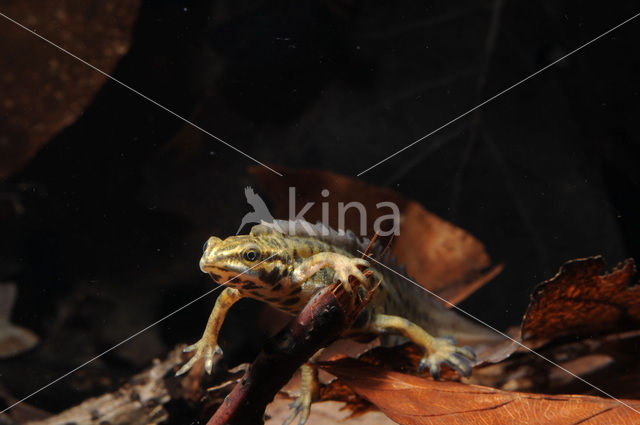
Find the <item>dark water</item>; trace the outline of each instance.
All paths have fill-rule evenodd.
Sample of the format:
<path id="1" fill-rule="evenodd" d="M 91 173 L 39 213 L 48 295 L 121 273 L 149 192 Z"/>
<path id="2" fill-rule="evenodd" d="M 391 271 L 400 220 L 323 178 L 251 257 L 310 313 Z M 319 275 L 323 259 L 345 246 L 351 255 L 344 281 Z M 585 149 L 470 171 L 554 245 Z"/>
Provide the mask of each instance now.
<path id="1" fill-rule="evenodd" d="M 505 2 L 498 16 L 491 2 L 460 1 L 443 4 L 416 2 L 193 2 L 145 1 L 135 25 L 132 46 L 112 75 L 262 162 L 296 168 L 317 168 L 353 176 L 636 13 L 632 2 L 620 2 L 604 9 L 596 4 L 547 1 L 540 3 Z M 4 385 L 17 395 L 30 392 L 208 290 L 212 282 L 197 269 L 203 241 L 210 235 L 232 235 L 246 211 L 243 186 L 255 183 L 246 168 L 256 163 L 109 80 L 79 119 L 54 137 L 28 165 L 3 184 L 3 191 L 19 194 L 25 213 L 6 216 L 0 224 L 0 280 L 18 282 L 19 296 L 13 319 L 44 337 L 40 348 L 2 363 Z M 493 259 L 506 265 L 502 274 L 461 306 L 499 329 L 519 323 L 533 285 L 552 276 L 566 259 L 602 254 L 611 266 L 628 257 L 640 258 L 640 173 L 639 169 L 640 63 L 637 46 L 640 22 L 632 22 L 361 176 L 364 181 L 393 189 L 479 238 Z M 53 412 L 106 389 L 179 343 L 198 339 L 214 299 L 210 296 L 87 367 L 85 371 L 32 398 L 31 403 Z M 254 302 L 235 306 L 221 337 L 225 352 L 235 363 L 250 360 L 265 337 L 254 329 L 259 314 Z M 100 375 L 109 375 L 114 382 L 82 390 L 83 384 Z"/>

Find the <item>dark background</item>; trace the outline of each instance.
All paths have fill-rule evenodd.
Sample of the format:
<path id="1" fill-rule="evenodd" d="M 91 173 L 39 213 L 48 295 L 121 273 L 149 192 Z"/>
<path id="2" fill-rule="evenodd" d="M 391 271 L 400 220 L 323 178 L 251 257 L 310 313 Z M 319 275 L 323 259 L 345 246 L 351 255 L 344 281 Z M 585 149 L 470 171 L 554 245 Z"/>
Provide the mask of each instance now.
<path id="1" fill-rule="evenodd" d="M 353 176 L 640 11 L 630 0 L 613 3 L 557 1 L 360 2 L 352 0 L 249 2 L 144 1 L 133 30 L 131 47 L 112 75 L 264 163 L 297 168 L 318 168 Z M 34 159 L 0 186 L 5 199 L 19 199 L 24 212 L 10 212 L 5 204 L 0 225 L 0 281 L 15 281 L 20 289 L 12 321 L 35 331 L 43 340 L 35 350 L 1 362 L 2 383 L 17 397 L 24 396 L 212 288 L 212 282 L 197 269 L 203 243 L 209 235 L 232 235 L 247 209 L 242 188 L 255 182 L 246 170 L 253 162 L 109 80 L 79 118 L 49 141 Z M 501 330 L 519 323 L 534 284 L 551 277 L 566 260 L 602 253 L 611 267 L 626 257 L 640 258 L 639 194 L 640 106 L 640 20 L 635 20 L 362 176 L 368 182 L 396 190 L 481 239 L 494 261 L 505 263 L 505 271 L 461 306 Z M 106 390 L 181 342 L 198 340 L 213 302 L 213 295 L 184 310 L 29 400 L 34 405 L 54 412 Z M 255 331 L 259 313 L 256 303 L 241 302 L 225 322 L 221 343 L 231 364 L 251 360 L 264 336 Z"/>

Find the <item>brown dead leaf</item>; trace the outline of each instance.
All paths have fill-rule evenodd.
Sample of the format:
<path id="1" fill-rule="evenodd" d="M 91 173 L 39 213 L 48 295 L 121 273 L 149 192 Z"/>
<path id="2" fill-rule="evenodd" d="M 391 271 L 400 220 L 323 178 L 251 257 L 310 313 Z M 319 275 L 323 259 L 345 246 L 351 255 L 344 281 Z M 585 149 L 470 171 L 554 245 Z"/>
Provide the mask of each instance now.
<path id="1" fill-rule="evenodd" d="M 408 201 L 403 210 L 399 237 L 395 240 L 391 251 L 407 268 L 409 274 L 415 277 L 417 281 L 453 304 L 459 303 L 497 275 L 502 269 L 502 265 L 490 267 L 491 261 L 481 242 L 463 230 L 429 212 L 417 202 Z"/>
<path id="2" fill-rule="evenodd" d="M 365 399 L 358 395 L 341 381 L 337 379 L 333 379 L 330 383 L 322 386 L 320 392 L 320 401 L 336 401 L 345 402 L 345 405 L 342 406 L 340 410 L 349 411 L 349 418 L 361 416 L 368 412 L 374 411 L 378 411 L 378 409 Z"/>
<path id="3" fill-rule="evenodd" d="M 343 227 L 356 233 L 365 232 L 373 233 L 374 224 L 377 219 L 390 214 L 390 209 L 379 204 L 383 202 L 391 202 L 398 206 L 402 217 L 399 237 L 394 238 L 391 253 L 398 257 L 398 263 L 406 265 L 408 273 L 425 288 L 433 291 L 454 304 L 461 301 L 500 272 L 501 266 L 492 266 L 491 261 L 481 242 L 463 230 L 429 212 L 417 202 L 407 199 L 389 189 L 377 187 L 353 178 L 321 170 L 302 170 L 278 168 L 285 176 L 280 177 L 261 167 L 251 167 L 250 172 L 258 177 L 261 186 L 271 201 L 272 212 L 275 218 L 286 218 L 290 216 L 289 187 L 295 187 L 295 215 L 309 203 L 313 203 L 304 215 L 305 220 L 312 222 L 321 221 L 323 216 L 323 203 L 328 209 L 328 225 L 338 229 L 338 203 L 361 202 L 366 208 L 366 229 L 360 229 L 360 214 L 354 207 L 347 210 Z M 390 238 L 381 238 L 381 243 L 386 244 Z M 329 191 L 326 197 L 321 193 L 325 189 Z"/>
<path id="4" fill-rule="evenodd" d="M 378 347 L 364 354 L 357 360 L 341 357 L 323 364 L 324 369 L 340 379 L 326 388 L 323 399 L 345 401 L 345 409 L 356 412 L 368 409 L 363 397 L 399 423 L 420 424 L 472 423 L 483 421 L 487 423 L 640 423 L 638 413 L 614 401 L 585 395 L 554 395 L 561 391 L 579 394 L 593 390 L 510 340 L 479 356 L 484 363 L 476 368 L 473 377 L 465 381 L 480 385 L 433 381 L 430 377 L 415 376 L 420 353 L 411 343 L 398 347 Z M 607 343 L 605 332 L 616 332 L 639 322 L 637 290 L 627 286 L 636 269 L 630 260 L 609 275 L 599 276 L 605 262 L 599 257 L 568 262 L 556 277 L 542 284 L 538 288 L 521 327 L 512 336 L 519 341 L 524 334 L 524 342 L 570 371 L 594 380 L 612 394 L 618 393 L 607 385 L 607 378 L 624 387 L 623 395 L 635 394 L 630 388 L 630 379 L 621 380 L 624 369 L 636 376 L 635 369 L 625 368 L 632 339 L 616 339 Z M 313 203 L 304 216 L 309 221 L 322 220 L 323 202 L 331 226 L 336 227 L 338 202 L 360 201 L 367 209 L 367 228 L 372 229 L 374 220 L 384 213 L 376 209 L 379 202 L 390 201 L 399 206 L 402 216 L 400 235 L 394 241 L 392 251 L 422 285 L 453 302 L 459 302 L 499 272 L 501 267 L 490 268 L 490 260 L 481 243 L 464 231 L 432 214 L 416 203 L 386 189 L 380 189 L 351 178 L 320 171 L 284 170 L 285 178 L 276 178 L 260 169 L 253 169 L 273 203 L 273 212 L 276 217 L 289 217 L 289 186 L 296 187 L 296 214 L 309 202 Z M 560 336 L 582 335 L 600 332 L 600 339 L 591 338 L 580 341 L 549 341 Z M 359 214 L 354 210 L 352 215 L 347 214 L 345 227 L 358 232 Z M 442 375 L 445 380 L 461 379 L 445 366 Z M 503 389 L 545 392 L 551 395 L 508 392 Z M 329 196 L 322 196 L 322 189 L 329 189 Z"/>
<path id="5" fill-rule="evenodd" d="M 401 424 L 435 425 L 476 423 L 491 424 L 515 424 L 530 423 L 555 425 L 572 424 L 640 424 L 640 401 L 622 400 L 628 407 L 615 400 L 579 395 L 545 395 L 503 391 L 487 387 L 427 379 L 382 369 L 357 360 L 345 358 L 337 361 L 321 363 L 321 367 L 335 375 L 354 391 L 372 403 L 393 420 Z"/>
<path id="6" fill-rule="evenodd" d="M 638 393 L 637 347 L 640 324 L 640 290 L 638 286 L 629 286 L 635 273 L 634 261 L 630 259 L 607 274 L 600 274 L 606 265 L 601 256 L 568 261 L 554 277 L 542 283 L 536 288 L 520 329 L 524 339 L 513 333 L 515 339 L 575 374 L 585 378 L 591 383 L 617 397 L 636 398 Z M 486 363 L 474 369 L 474 375 L 467 381 L 509 390 L 543 392 L 548 394 L 567 393 L 580 394 L 592 392 L 592 388 L 565 371 L 554 367 L 533 353 L 529 352 L 510 340 L 479 354 L 478 360 Z"/>
<path id="7" fill-rule="evenodd" d="M 105 81 L 106 77 L 44 42 L 20 27 L 4 19 L 0 29 L 0 55 L 3 59 L 2 74 L 0 81 L 0 92 L 2 96 L 0 103 L 0 181 L 4 180 L 29 160 L 51 137 L 70 124 L 81 114 Z M 3 13 L 65 48 L 107 73 L 111 73 L 118 61 L 129 49 L 131 30 L 136 19 L 141 0 L 100 0 L 87 3 L 69 0 L 49 1 L 34 1 L 24 0 L 3 2 Z"/>
<path id="8" fill-rule="evenodd" d="M 540 284 L 535 290 L 522 323 L 522 335 L 525 340 L 540 339 L 549 340 L 563 336 L 592 334 L 636 328 L 640 327 L 640 285 L 629 286 L 636 272 L 635 262 L 630 258 L 607 274 L 600 274 L 607 264 L 601 256 L 573 260 L 564 264 L 556 276 Z"/>

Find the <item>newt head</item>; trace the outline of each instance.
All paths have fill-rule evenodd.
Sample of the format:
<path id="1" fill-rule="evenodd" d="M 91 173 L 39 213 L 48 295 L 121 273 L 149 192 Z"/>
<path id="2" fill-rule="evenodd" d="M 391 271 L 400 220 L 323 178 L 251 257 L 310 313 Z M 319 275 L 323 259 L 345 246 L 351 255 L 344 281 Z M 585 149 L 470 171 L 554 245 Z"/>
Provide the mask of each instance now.
<path id="1" fill-rule="evenodd" d="M 267 288 L 271 287 L 281 279 L 288 275 L 290 259 L 283 246 L 282 238 L 271 235 L 262 236 L 248 235 L 229 236 L 223 240 L 213 236 L 204 244 L 204 252 L 200 262 L 200 268 L 204 273 L 208 273 L 216 283 L 222 284 L 226 282 L 230 286 L 244 289 Z"/>

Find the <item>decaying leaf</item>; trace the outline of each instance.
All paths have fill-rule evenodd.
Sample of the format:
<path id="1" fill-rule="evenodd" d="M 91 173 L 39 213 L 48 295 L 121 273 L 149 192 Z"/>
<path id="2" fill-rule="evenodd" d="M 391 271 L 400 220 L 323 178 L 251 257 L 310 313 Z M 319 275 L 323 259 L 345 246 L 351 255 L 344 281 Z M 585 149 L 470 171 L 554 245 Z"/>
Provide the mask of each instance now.
<path id="1" fill-rule="evenodd" d="M 401 424 L 438 425 L 472 423 L 497 424 L 510 424 L 530 423 L 555 425 L 570 424 L 636 424 L 640 422 L 640 402 L 632 400 L 616 400 L 577 395 L 545 395 L 503 391 L 483 386 L 437 381 L 385 370 L 354 359 L 343 359 L 324 363 L 320 367 L 335 375 L 358 394 L 367 399 L 392 419 Z"/>
<path id="2" fill-rule="evenodd" d="M 601 256 L 568 261 L 553 278 L 542 283 L 536 288 L 522 323 L 522 334 L 525 341 L 539 338 L 548 340 L 569 335 L 589 335 L 640 327 L 640 285 L 629 286 L 636 272 L 635 262 L 631 258 L 607 274 L 601 274 L 606 264 Z"/>
<path id="3" fill-rule="evenodd" d="M 472 377 L 464 382 L 435 382 L 429 377 L 415 375 L 421 353 L 411 343 L 398 347 L 377 347 L 354 360 L 342 356 L 323 364 L 324 369 L 339 378 L 333 385 L 343 389 L 324 399 L 345 401 L 344 408 L 356 413 L 369 407 L 363 398 L 399 423 L 419 424 L 473 423 L 483 421 L 487 423 L 639 423 L 640 414 L 615 401 L 581 394 L 593 392 L 593 388 L 512 341 L 507 341 L 479 355 L 480 361 Z M 600 275 L 605 264 L 600 256 L 567 262 L 556 276 L 538 286 L 520 328 L 511 333 L 513 338 L 534 349 L 576 375 L 587 377 L 617 396 L 638 394 L 631 381 L 638 375 L 635 367 L 624 367 L 638 337 L 619 333 L 623 330 L 637 328 L 640 323 L 640 291 L 628 286 L 635 272 L 634 261 L 629 260 L 609 274 Z M 360 224 L 357 210 L 346 214 L 343 224 L 337 222 L 338 203 L 359 202 L 366 207 L 368 229 L 382 213 L 377 207 L 386 200 L 397 204 L 402 216 L 399 236 L 393 240 L 392 251 L 422 285 L 452 302 L 459 302 L 500 271 L 500 266 L 493 268 L 482 244 L 464 231 L 428 212 L 420 205 L 386 189 L 381 189 L 350 178 L 320 171 L 284 170 L 285 178 L 275 178 L 261 170 L 253 169 L 273 203 L 275 217 L 294 215 L 308 205 L 305 218 L 312 221 L 321 220 L 335 227 L 340 224 L 357 232 Z M 461 379 L 444 366 L 442 376 L 445 381 Z M 286 210 L 291 204 L 289 186 L 295 187 L 295 206 L 292 211 Z M 566 340 L 565 336 L 579 336 L 580 340 Z M 627 401 L 636 410 L 640 402 Z M 559 395 L 563 390 L 577 395 Z M 610 388 L 612 381 L 620 390 Z"/>
<path id="4" fill-rule="evenodd" d="M 418 203 L 411 201 L 406 203 L 401 221 L 400 236 L 393 242 L 392 253 L 397 256 L 400 262 L 406 265 L 409 274 L 415 277 L 417 281 L 451 303 L 456 304 L 462 301 L 476 290 L 495 277 L 502 269 L 502 265 L 491 266 L 491 261 L 481 242 L 463 230 L 429 212 Z"/>
<path id="5" fill-rule="evenodd" d="M 341 382 L 401 423 L 446 423 L 452 417 L 461 422 L 485 420 L 489 423 L 511 423 L 509 414 L 519 418 L 514 422 L 541 423 L 535 419 L 548 409 L 562 413 L 563 422 L 552 417 L 545 423 L 640 423 L 640 416 L 628 415 L 624 407 L 604 398 L 556 395 L 561 394 L 594 394 L 594 389 L 573 376 L 577 375 L 616 397 L 636 398 L 639 394 L 638 381 L 640 374 L 636 359 L 639 331 L 619 332 L 626 327 L 633 326 L 635 314 L 639 304 L 634 287 L 627 286 L 635 272 L 631 259 L 608 275 L 599 275 L 605 263 L 600 257 L 571 261 L 564 266 L 555 278 L 540 285 L 526 317 L 536 317 L 538 321 L 529 323 L 544 325 L 547 309 L 551 317 L 562 314 L 566 317 L 566 327 L 555 326 L 559 321 L 551 321 L 549 327 L 537 326 L 538 333 L 529 333 L 536 338 L 522 341 L 519 329 L 514 329 L 509 335 L 560 365 L 562 370 L 512 341 L 494 347 L 479 355 L 480 362 L 471 378 L 465 380 L 467 391 L 472 390 L 482 403 L 475 405 L 462 384 L 447 396 L 451 400 L 453 410 L 434 411 L 432 405 L 437 395 L 432 394 L 430 385 L 413 379 L 431 378 L 414 376 L 421 352 L 411 344 L 395 347 L 377 347 L 361 355 L 356 364 L 344 356 L 332 358 L 327 364 L 339 364 L 341 369 L 337 372 L 330 367 L 326 369 L 340 378 Z M 426 390 L 406 389 L 412 396 L 408 398 L 402 391 L 392 395 L 400 381 L 404 385 L 425 386 Z M 343 400 L 347 409 L 358 409 L 355 396 L 346 392 Z M 444 367 L 443 380 L 459 380 L 456 374 Z M 619 311 L 627 311 L 627 315 L 614 315 L 607 312 L 620 303 Z M 393 400 L 409 400 L 407 405 L 397 401 L 385 407 L 385 398 Z M 363 365 L 369 368 L 370 376 L 358 376 Z M 483 414 L 465 412 L 469 405 Z M 584 309 L 584 302 L 599 308 Z M 570 335 L 580 336 L 579 340 L 563 338 Z M 546 395 L 526 394 L 521 391 L 538 392 Z M 458 402 L 467 408 L 455 410 Z M 402 416 L 414 418 L 424 417 L 417 422 Z M 442 422 L 428 422 L 437 416 Z M 487 403 L 492 400 L 496 402 L 494 409 Z M 349 381 L 355 377 L 357 387 Z M 389 373 L 394 379 L 385 379 Z M 382 384 L 375 379 L 383 379 Z"/>
<path id="6" fill-rule="evenodd" d="M 351 177 L 320 170 L 302 170 L 278 168 L 285 177 L 280 177 L 261 167 L 251 167 L 250 172 L 258 177 L 261 187 L 271 200 L 272 214 L 277 218 L 289 217 L 293 207 L 294 216 L 308 206 L 303 218 L 311 222 L 322 221 L 335 228 L 349 229 L 357 233 L 364 233 L 371 237 L 377 219 L 382 230 L 389 230 L 391 222 L 388 216 L 392 212 L 389 203 L 396 204 L 401 215 L 399 236 L 394 238 L 391 247 L 392 254 L 398 257 L 398 263 L 406 265 L 408 273 L 425 288 L 435 292 L 454 304 L 461 301 L 500 272 L 502 265 L 492 266 L 491 261 L 482 243 L 463 230 L 431 213 L 415 201 L 409 200 L 389 189 L 377 187 Z M 355 207 L 346 208 L 350 202 L 358 202 L 364 206 L 366 214 L 362 214 Z M 344 214 L 340 214 L 339 203 L 346 209 Z M 290 202 L 289 197 L 295 195 L 295 206 Z M 389 237 L 380 239 L 383 244 L 389 241 Z M 367 219 L 362 227 L 361 217 Z M 340 222 L 340 215 L 344 215 L 344 222 Z"/>
<path id="7" fill-rule="evenodd" d="M 3 23 L 0 27 L 0 56 L 8 66 L 4 66 L 0 86 L 3 100 L 0 104 L 0 181 L 4 180 L 29 160 L 50 138 L 78 117 L 106 80 L 104 76 L 48 44 L 16 25 L 3 19 Z M 111 73 L 122 56 L 128 51 L 132 29 L 141 0 L 100 0 L 88 4 L 66 0 L 52 2 L 20 1 L 3 2 L 3 13 L 56 43 L 107 73 Z"/>

